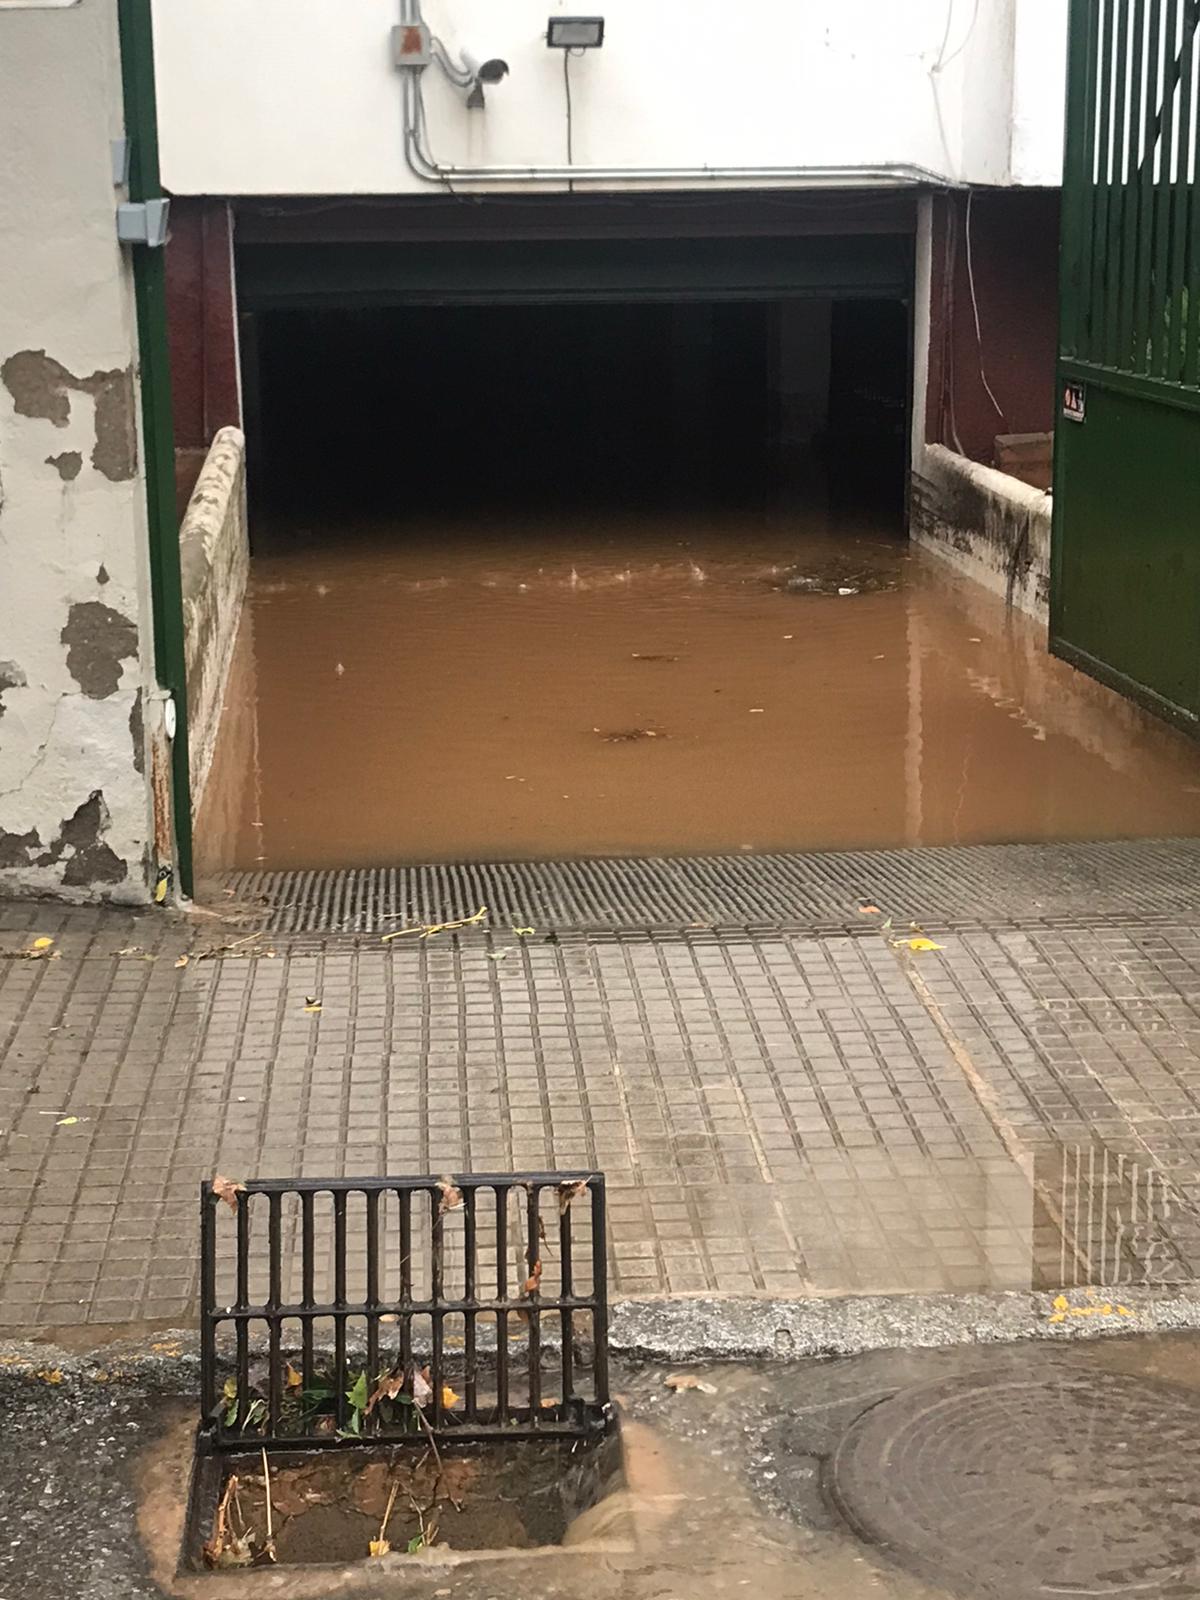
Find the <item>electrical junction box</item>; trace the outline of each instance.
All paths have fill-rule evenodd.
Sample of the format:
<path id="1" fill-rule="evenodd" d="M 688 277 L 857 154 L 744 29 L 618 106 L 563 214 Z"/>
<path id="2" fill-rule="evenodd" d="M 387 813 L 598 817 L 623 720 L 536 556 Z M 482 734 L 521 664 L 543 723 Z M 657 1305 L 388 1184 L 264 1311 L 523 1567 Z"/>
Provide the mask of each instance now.
<path id="1" fill-rule="evenodd" d="M 429 28 L 423 23 L 403 23 L 393 26 L 391 33 L 394 66 L 401 68 L 423 68 L 431 64 L 432 58 Z"/>

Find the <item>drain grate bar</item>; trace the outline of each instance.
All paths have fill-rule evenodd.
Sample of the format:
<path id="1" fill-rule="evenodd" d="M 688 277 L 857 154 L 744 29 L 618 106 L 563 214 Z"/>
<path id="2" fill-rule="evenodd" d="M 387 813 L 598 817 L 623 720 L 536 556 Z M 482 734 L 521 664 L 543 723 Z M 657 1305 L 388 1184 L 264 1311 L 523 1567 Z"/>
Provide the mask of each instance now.
<path id="1" fill-rule="evenodd" d="M 584 1436 L 608 1425 L 605 1184 L 598 1172 L 536 1173 L 206 1183 L 201 1188 L 201 1440 L 210 1449 L 507 1437 Z"/>
<path id="2" fill-rule="evenodd" d="M 280 935 L 314 933 L 379 933 L 470 916 L 486 905 L 492 927 L 534 926 L 540 931 L 584 931 L 600 935 L 645 930 L 863 928 L 858 906 L 866 899 L 906 923 L 985 925 L 1005 921 L 1058 922 L 1191 913 L 1200 901 L 1200 839 L 928 847 L 894 850 L 660 858 L 600 858 L 569 861 L 468 862 L 370 869 L 238 873 L 220 880 L 221 897 L 263 909 L 264 931 Z"/>

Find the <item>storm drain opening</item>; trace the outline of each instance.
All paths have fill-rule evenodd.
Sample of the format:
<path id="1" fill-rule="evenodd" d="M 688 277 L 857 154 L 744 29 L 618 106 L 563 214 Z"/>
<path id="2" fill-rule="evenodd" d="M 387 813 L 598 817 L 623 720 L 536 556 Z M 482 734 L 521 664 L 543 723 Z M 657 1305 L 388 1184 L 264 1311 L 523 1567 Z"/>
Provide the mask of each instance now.
<path id="1" fill-rule="evenodd" d="M 183 1561 L 192 1570 L 408 1556 L 445 1546 L 458 1551 L 560 1544 L 576 1520 L 621 1485 L 621 1453 L 608 1391 L 605 1192 L 600 1173 L 538 1173 L 204 1183 L 201 1193 L 201 1407 Z"/>

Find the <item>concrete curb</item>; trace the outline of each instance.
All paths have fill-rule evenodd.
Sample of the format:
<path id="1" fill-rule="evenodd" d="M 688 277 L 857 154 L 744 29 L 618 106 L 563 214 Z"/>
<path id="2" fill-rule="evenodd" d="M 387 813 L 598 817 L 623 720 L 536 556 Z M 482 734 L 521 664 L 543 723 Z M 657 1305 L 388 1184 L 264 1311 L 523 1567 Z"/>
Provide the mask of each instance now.
<path id="1" fill-rule="evenodd" d="M 609 1346 L 614 1354 L 649 1360 L 791 1359 L 827 1355 L 851 1355 L 885 1348 L 918 1348 L 1200 1329 L 1200 1292 L 1189 1286 L 1180 1289 L 1112 1291 L 1073 1290 L 1061 1295 L 1048 1293 L 906 1294 L 802 1300 L 705 1299 L 660 1301 L 623 1300 L 613 1305 Z"/>
<path id="2" fill-rule="evenodd" d="M 729 1360 L 791 1360 L 823 1356 L 847 1356 L 880 1349 L 926 1348 L 1200 1330 L 1200 1288 L 1190 1285 L 1176 1289 L 1132 1289 L 1115 1294 L 1098 1290 L 1074 1290 L 1061 1294 L 1012 1292 L 924 1295 L 886 1295 L 800 1300 L 733 1298 L 620 1299 L 612 1304 L 610 1320 L 610 1354 L 624 1359 L 678 1363 Z M 28 1340 L 0 1340 L 0 1374 L 40 1382 L 50 1387 L 129 1383 L 172 1392 L 199 1382 L 199 1339 L 195 1329 L 135 1336 L 79 1352 Z"/>

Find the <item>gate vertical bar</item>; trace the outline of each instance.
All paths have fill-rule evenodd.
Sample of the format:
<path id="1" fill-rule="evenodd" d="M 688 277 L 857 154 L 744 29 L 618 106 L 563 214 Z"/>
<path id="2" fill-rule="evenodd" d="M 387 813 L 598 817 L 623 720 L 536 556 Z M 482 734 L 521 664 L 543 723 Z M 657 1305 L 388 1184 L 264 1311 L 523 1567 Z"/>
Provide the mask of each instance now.
<path id="1" fill-rule="evenodd" d="M 1112 164 L 1108 227 L 1104 265 L 1104 344 L 1106 365 L 1121 365 L 1120 333 L 1121 275 L 1128 167 L 1129 62 L 1127 49 L 1130 32 L 1130 0 L 1116 0 L 1116 27 L 1114 41 L 1114 96 L 1112 112 Z"/>
<path id="2" fill-rule="evenodd" d="M 595 1396 L 597 1403 L 607 1404 L 609 1399 L 608 1346 L 607 1244 L 606 1221 L 606 1192 L 604 1176 L 598 1174 L 591 1179 L 592 1209 L 593 1293 L 595 1304 L 593 1314 L 593 1332 Z"/>
<path id="3" fill-rule="evenodd" d="M 1132 83 L 1128 167 L 1128 195 L 1122 245 L 1123 253 L 1119 348 L 1125 352 L 1136 351 L 1138 312 L 1143 300 L 1140 289 L 1144 274 L 1142 242 L 1145 202 L 1140 151 L 1145 134 L 1150 97 L 1146 86 L 1152 75 L 1148 63 L 1153 57 L 1144 53 L 1147 33 L 1153 33 L 1152 17 L 1160 0 L 1135 0 L 1132 39 L 1131 79 Z"/>
<path id="4" fill-rule="evenodd" d="M 216 1251 L 214 1206 L 217 1202 L 208 1184 L 203 1183 L 200 1192 L 200 1272 L 201 1334 L 200 1371 L 202 1422 L 208 1424 L 217 1404 L 216 1366 Z"/>
<path id="5" fill-rule="evenodd" d="M 1193 94 L 1195 85 L 1194 56 L 1195 25 L 1189 20 L 1197 8 L 1196 0 L 1183 0 L 1180 9 L 1182 34 L 1180 52 L 1179 124 L 1174 192 L 1173 257 L 1171 275 L 1174 315 L 1170 342 L 1171 356 L 1165 375 L 1168 381 L 1185 382 L 1190 303 L 1188 287 L 1192 195 L 1190 181 L 1191 154 L 1194 138 Z"/>
<path id="6" fill-rule="evenodd" d="M 541 1315 L 540 1306 L 541 1248 L 539 1224 L 539 1209 L 540 1191 L 537 1184 L 530 1182 L 527 1192 L 527 1243 L 526 1258 L 528 1266 L 528 1394 L 531 1426 L 537 1427 L 541 1420 Z"/>
<path id="7" fill-rule="evenodd" d="M 1155 147 L 1150 153 L 1155 195 L 1155 230 L 1154 267 L 1150 300 L 1150 314 L 1153 333 L 1148 371 L 1155 377 L 1165 377 L 1169 361 L 1169 274 L 1174 216 L 1174 189 L 1170 168 L 1176 121 L 1177 94 L 1173 71 L 1175 56 L 1175 29 L 1171 27 L 1169 37 L 1164 37 L 1161 47 L 1162 67 L 1160 84 L 1156 90 L 1159 109 Z M 1175 19 L 1175 0 L 1168 0 L 1163 20 L 1164 32 Z"/>

